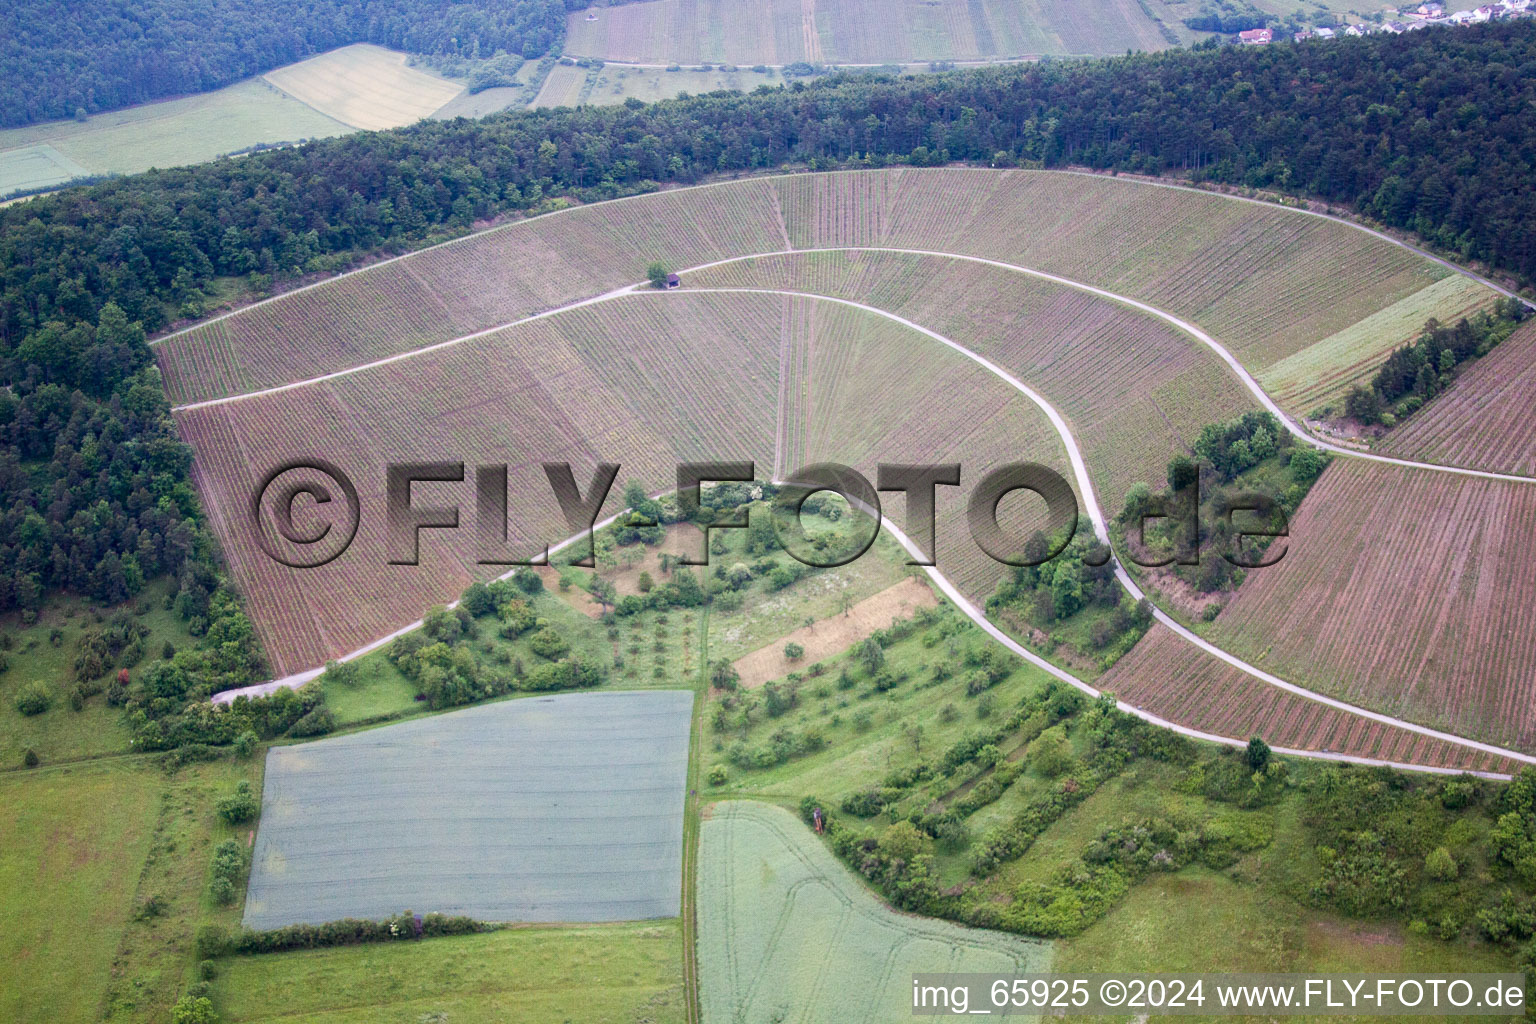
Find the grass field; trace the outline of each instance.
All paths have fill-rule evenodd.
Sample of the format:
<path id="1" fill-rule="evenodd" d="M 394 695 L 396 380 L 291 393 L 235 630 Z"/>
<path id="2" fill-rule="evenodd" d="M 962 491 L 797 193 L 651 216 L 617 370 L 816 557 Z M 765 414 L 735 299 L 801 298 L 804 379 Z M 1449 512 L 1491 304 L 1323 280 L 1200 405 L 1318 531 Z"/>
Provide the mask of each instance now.
<path id="1" fill-rule="evenodd" d="M 728 63 L 748 67 L 758 64 L 781 65 L 795 62 L 872 63 L 918 60 L 958 60 L 1052 54 L 1113 54 L 1130 49 L 1155 50 L 1196 38 L 1160 4 L 1144 6 L 1123 0 L 1108 0 L 1085 10 L 1060 0 L 1034 0 L 1020 5 L 988 0 L 973 3 L 951 0 L 876 5 L 865 0 L 778 0 L 744 9 L 718 0 L 649 0 L 639 3 L 568 14 L 566 52 L 576 55 L 645 63 Z"/>
<path id="2" fill-rule="evenodd" d="M 233 1024 L 320 1022 L 327 1024 L 420 1024 L 424 1021 L 448 1021 L 454 1024 L 497 1024 L 510 1020 L 532 1024 L 560 1024 L 575 1020 L 597 1024 L 681 1024 L 685 1019 L 679 958 L 680 924 L 673 921 L 553 928 L 516 928 L 480 935 L 438 938 L 415 944 L 391 944 L 230 958 L 221 961 L 213 998 L 223 1020 Z"/>
<path id="3" fill-rule="evenodd" d="M 739 1022 L 888 1021 L 911 1014 L 910 976 L 914 971 L 1011 972 L 1047 969 L 1049 945 L 898 913 L 886 908 L 842 866 L 803 823 L 781 807 L 729 800 L 710 807 L 702 826 L 698 901 L 701 1002 L 706 1020 Z"/>
<path id="4" fill-rule="evenodd" d="M 350 127 L 285 95 L 260 80 L 250 80 L 207 93 L 95 115 L 83 122 L 65 121 L 0 131 L 0 193 L 50 186 L 84 175 L 124 174 L 201 162 L 259 145 L 328 137 L 348 133 Z"/>
<path id="5" fill-rule="evenodd" d="M 11 638 L 11 647 L 3 652 L 8 667 L 0 677 L 0 769 L 18 767 L 26 749 L 34 750 L 44 763 L 128 752 L 130 734 L 121 709 L 109 707 L 100 691 L 87 696 L 80 711 L 73 710 L 69 696 L 77 681 L 75 666 L 82 638 L 99 631 L 121 613 L 149 631 L 140 642 L 143 655 L 134 665 L 147 665 L 160 658 L 167 642 L 178 648 L 196 644 L 184 621 L 163 606 L 173 581 L 162 579 L 152 581 L 140 595 L 116 609 L 97 609 L 85 600 L 67 595 L 54 596 L 43 608 L 35 625 L 22 626 L 19 611 L 0 616 L 0 632 Z M 43 684 L 53 698 L 49 709 L 31 716 L 21 714 L 14 703 L 18 690 L 34 682 Z M 100 685 L 128 661 L 120 655 L 95 680 L 85 680 L 89 689 Z"/>
<path id="6" fill-rule="evenodd" d="M 398 127 L 431 115 L 452 102 L 448 116 L 463 113 L 473 116 L 498 108 L 490 95 L 477 104 L 458 102 L 463 85 L 406 65 L 406 54 L 358 43 L 214 91 L 95 115 L 83 122 L 63 121 L 0 131 L 0 195 L 58 185 L 82 176 L 125 174 L 203 162 L 252 147 L 342 135 L 354 130 Z"/>
<path id="7" fill-rule="evenodd" d="M 269 751 L 262 814 L 243 920 L 249 928 L 271 928 L 291 923 L 386 917 L 406 909 L 503 921 L 604 921 L 676 916 L 680 875 L 682 806 L 691 692 L 664 692 L 534 696 Z"/>
<path id="8" fill-rule="evenodd" d="M 246 834 L 220 822 L 212 804 L 240 778 L 259 778 L 259 765 L 223 762 L 192 765 L 170 774 L 145 758 L 118 758 L 106 761 L 0 774 L 0 801 L 6 809 L 5 843 L 0 844 L 0 889 L 10 896 L 0 910 L 0 1018 L 17 1021 L 82 1022 L 91 1021 L 160 1024 L 193 972 L 192 936 L 201 921 L 231 922 L 238 911 L 215 906 L 206 894 L 209 857 L 216 841 Z"/>
<path id="9" fill-rule="evenodd" d="M 376 130 L 405 126 L 432 115 L 464 90 L 462 85 L 407 65 L 407 55 L 373 45 L 360 43 L 346 46 L 267 73 L 263 80 L 325 116 L 361 130 Z"/>
<path id="10" fill-rule="evenodd" d="M 154 774 L 126 764 L 43 769 L 33 773 L 0 775 L 0 800 L 6 808 L 5 842 L 0 845 L 0 889 L 10 895 L 0 910 L 0 978 L 0 1015 L 9 1020 L 88 1021 L 99 1016 L 113 961 L 132 912 L 135 888 L 153 839 L 153 825 L 163 783 Z"/>

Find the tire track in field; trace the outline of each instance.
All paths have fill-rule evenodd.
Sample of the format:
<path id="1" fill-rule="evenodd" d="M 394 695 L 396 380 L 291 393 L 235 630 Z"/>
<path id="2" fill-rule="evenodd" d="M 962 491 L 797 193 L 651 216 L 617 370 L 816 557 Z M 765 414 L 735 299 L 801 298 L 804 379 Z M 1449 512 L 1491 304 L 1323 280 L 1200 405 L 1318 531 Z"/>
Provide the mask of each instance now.
<path id="1" fill-rule="evenodd" d="M 1426 463 L 1356 451 L 1316 439 L 1281 410 L 1230 351 L 1197 326 L 1141 301 L 1064 277 L 992 259 L 937 251 L 898 248 L 840 246 L 794 250 L 798 253 L 869 251 L 946 258 L 992 266 L 1070 287 L 1144 312 L 1172 325 L 1214 350 L 1256 397 L 1300 441 L 1346 457 L 1506 482 L 1536 483 L 1536 478 Z M 1096 536 L 1109 546 L 1107 525 L 1083 456 L 1065 419 L 1045 398 L 1003 368 L 957 342 L 889 311 L 851 300 L 786 289 L 756 288 L 689 288 L 687 294 L 757 293 L 831 302 L 889 319 L 932 339 L 975 362 L 1024 395 L 1045 413 L 1063 442 Z M 1208 642 L 1151 603 L 1154 618 L 1187 642 L 1268 685 L 1357 717 L 1494 756 L 1536 765 L 1536 756 L 1448 733 L 1351 704 L 1283 680 Z M 652 291 L 636 283 L 511 322 L 339 371 L 266 389 L 179 406 L 173 412 L 216 405 L 309 386 L 436 351 L 579 308 L 623 298 L 666 299 L 667 291 Z M 923 567 L 933 581 L 975 623 L 1010 650 L 1055 677 L 1096 698 L 1101 691 L 1024 648 L 996 626 L 933 566 Z M 1402 763 L 1323 751 L 1275 748 L 1286 755 L 1445 774 L 1461 774 L 1460 769 Z M 1179 725 L 1123 701 L 1117 703 L 1122 711 L 1189 737 L 1239 748 L 1247 742 Z M 258 696 L 285 686 L 298 686 L 319 676 L 321 667 L 283 678 L 214 695 L 214 700 L 227 701 L 238 695 Z M 366 654 L 422 624 L 420 619 L 337 660 L 345 661 Z M 777 251 L 727 258 L 678 271 L 692 273 L 724 265 L 784 254 Z M 1115 576 L 1135 600 L 1146 596 L 1116 557 Z M 916 557 L 922 554 L 894 524 L 885 519 L 884 526 Z M 552 552 L 581 538 L 583 533 L 550 548 Z M 1507 774 L 1478 772 L 1488 778 L 1509 778 Z M 616 516 L 595 525 L 595 529 L 610 524 Z"/>

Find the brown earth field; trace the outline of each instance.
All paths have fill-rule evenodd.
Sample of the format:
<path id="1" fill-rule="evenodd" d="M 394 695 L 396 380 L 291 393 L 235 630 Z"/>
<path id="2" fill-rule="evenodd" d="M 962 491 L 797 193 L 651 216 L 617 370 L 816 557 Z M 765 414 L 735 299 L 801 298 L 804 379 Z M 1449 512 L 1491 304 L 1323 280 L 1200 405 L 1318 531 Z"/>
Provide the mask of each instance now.
<path id="1" fill-rule="evenodd" d="M 839 654 L 900 618 L 909 618 L 917 609 L 937 606 L 938 600 L 928 585 L 914 577 L 909 578 L 853 605 L 845 612 L 800 628 L 771 644 L 738 659 L 734 664 L 744 688 L 755 688 L 798 669 Z M 800 659 L 791 662 L 783 653 L 788 643 L 799 643 L 806 652 Z"/>

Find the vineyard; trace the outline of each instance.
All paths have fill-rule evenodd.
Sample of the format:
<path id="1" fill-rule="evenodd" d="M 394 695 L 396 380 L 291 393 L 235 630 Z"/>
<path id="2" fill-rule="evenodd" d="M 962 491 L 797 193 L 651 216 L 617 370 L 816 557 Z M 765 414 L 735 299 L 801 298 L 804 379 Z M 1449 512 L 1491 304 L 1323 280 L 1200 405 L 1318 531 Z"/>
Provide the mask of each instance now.
<path id="1" fill-rule="evenodd" d="M 1536 536 L 1536 488 L 1343 459 L 1326 472 L 1291 523 L 1289 552 L 1278 566 L 1253 573 L 1213 624 L 1210 640 L 1292 682 L 1432 727 L 1505 745 L 1536 747 L 1536 631 L 1536 579 L 1530 570 Z"/>
<path id="2" fill-rule="evenodd" d="M 653 259 L 681 269 L 721 259 L 798 248 L 881 246 L 949 251 L 1021 264 L 1128 295 L 1200 324 L 1258 372 L 1407 299 L 1412 310 L 1442 308 L 1416 294 L 1447 277 L 1450 272 L 1408 251 L 1339 224 L 1277 207 L 1105 177 L 1046 172 L 951 169 L 904 169 L 745 180 L 636 197 L 521 221 L 306 289 L 170 337 L 157 346 L 173 402 L 191 402 L 306 378 L 499 325 L 641 280 Z M 1335 344 L 1345 372 L 1359 370 L 1352 345 Z"/>
<path id="3" fill-rule="evenodd" d="M 702 824 L 698 886 L 700 993 L 704 1019 L 762 1024 L 772 1021 L 889 1021 L 911 1014 L 910 976 L 916 971 L 1013 973 L 1048 968 L 1051 946 L 1020 938 L 897 913 L 883 906 L 802 823 L 780 807 L 742 801 L 716 803 Z"/>
<path id="4" fill-rule="evenodd" d="M 745 65 L 827 61 L 868 62 L 951 60 L 1050 54 L 1117 54 L 1129 49 L 1152 51 L 1170 45 L 1149 12 L 1156 9 L 1178 37 L 1188 42 L 1193 37 L 1161 3 L 1144 7 L 1131 0 L 1102 0 L 1083 7 L 1054 0 L 1022 6 L 993 0 L 940 0 L 925 4 L 884 5 L 865 0 L 822 0 L 816 3 L 782 0 L 746 6 L 717 0 L 652 0 L 598 10 L 591 21 L 586 10 L 574 11 L 567 18 L 567 52 L 606 60 L 694 64 L 705 60 Z"/>
<path id="5" fill-rule="evenodd" d="M 1125 701 L 1176 722 L 1197 723 L 1202 730 L 1237 738 L 1257 735 L 1276 746 L 1360 756 L 1389 761 L 1483 771 L 1510 772 L 1518 770 L 1518 763 L 1357 716 L 1275 688 L 1199 649 L 1159 624 L 1099 681 L 1100 687 Z"/>
<path id="6" fill-rule="evenodd" d="M 1459 375 L 1453 387 L 1389 433 L 1377 448 L 1385 453 L 1408 458 L 1502 472 L 1536 475 L 1536 418 L 1530 414 L 1536 399 L 1536 322 L 1522 328 Z"/>
<path id="7" fill-rule="evenodd" d="M 420 566 L 391 566 L 385 547 L 385 464 L 412 460 L 507 464 L 513 514 L 508 545 L 525 556 L 569 534 L 539 463 L 569 460 L 583 488 L 595 462 L 614 462 L 653 491 L 672 487 L 677 462 L 752 458 L 764 479 L 819 459 L 855 464 L 872 479 L 877 461 L 962 461 L 967 486 L 1022 452 L 1066 474 L 1064 451 L 1044 415 L 986 370 L 893 321 L 843 305 L 765 295 L 651 292 L 572 311 L 421 356 L 295 389 L 179 412 L 181 428 L 200 453 L 194 476 L 269 655 L 280 674 L 306 669 L 391 632 L 495 569 L 476 566 L 472 484 L 435 486 L 465 512 L 457 531 L 423 531 Z M 362 514 L 357 539 L 343 556 L 319 568 L 289 569 L 261 552 L 249 522 L 246 503 L 264 473 L 286 459 L 319 455 L 335 462 L 357 483 Z M 969 541 L 962 488 L 940 488 L 938 526 L 944 570 L 974 598 L 990 594 L 1004 569 Z M 1003 508 L 1004 524 L 1027 535 L 1040 511 L 1022 502 Z M 617 511 L 620 487 L 615 488 L 605 512 Z"/>
<path id="8" fill-rule="evenodd" d="M 1214 355 L 1162 322 L 1093 295 L 988 265 L 937 257 L 856 251 L 781 255 L 729 264 L 694 275 L 696 285 L 785 289 L 845 298 L 885 309 L 939 333 L 992 360 L 1040 392 L 1066 417 L 1091 469 L 1102 503 L 1117 510 L 1128 487 L 1141 480 L 1160 487 L 1168 459 L 1188 449 L 1204 424 L 1257 406 Z M 1019 458 L 1035 451 L 1023 439 L 1012 448 Z M 942 414 L 943 405 L 926 415 Z"/>

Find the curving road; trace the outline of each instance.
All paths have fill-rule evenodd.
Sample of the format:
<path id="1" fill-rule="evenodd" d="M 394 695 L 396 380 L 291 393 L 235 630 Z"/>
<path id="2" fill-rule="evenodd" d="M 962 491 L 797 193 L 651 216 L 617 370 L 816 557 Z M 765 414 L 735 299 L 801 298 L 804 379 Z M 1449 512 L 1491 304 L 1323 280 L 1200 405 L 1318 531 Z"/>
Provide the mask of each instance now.
<path id="1" fill-rule="evenodd" d="M 1339 455 L 1413 468 L 1516 483 L 1536 483 L 1536 478 L 1440 465 L 1358 451 L 1319 440 L 1288 416 L 1270 397 L 1230 351 L 1196 325 L 1141 301 L 1048 272 L 990 259 L 940 251 L 902 248 L 837 246 L 825 248 L 778 250 L 728 258 L 677 271 L 684 275 L 744 261 L 802 253 L 835 252 L 879 252 L 942 258 L 978 263 L 1062 285 L 1132 308 L 1168 323 L 1212 350 L 1263 405 L 1300 441 Z M 799 291 L 764 288 L 687 288 L 686 293 L 758 293 L 834 302 L 895 321 L 965 356 L 1013 387 L 1043 411 L 1062 440 L 1097 537 L 1109 544 L 1107 524 L 1081 452 L 1063 416 L 1042 396 L 995 363 L 955 341 L 891 312 L 851 300 Z M 1206 641 L 1154 605 L 1154 618 L 1186 641 L 1266 684 L 1353 715 L 1487 754 L 1536 765 L 1536 756 L 1458 736 L 1344 702 L 1274 676 Z M 176 411 L 198 409 L 296 389 L 413 358 L 586 306 L 628 297 L 669 295 L 637 283 L 466 335 L 330 373 L 261 390 L 177 406 Z M 975 623 L 1015 653 L 1063 681 L 1095 696 L 1099 690 L 1032 653 L 997 628 L 936 569 L 925 567 L 935 584 Z M 1368 765 L 1387 765 L 1408 770 L 1459 775 L 1459 770 L 1401 763 L 1327 752 L 1279 748 L 1285 754 Z M 241 695 L 254 696 L 302 684 L 316 678 L 323 669 L 317 668 L 276 680 L 214 695 L 222 703 Z M 1240 746 L 1245 742 L 1180 726 L 1122 701 L 1121 709 L 1152 723 L 1198 739 Z M 348 660 L 367 654 L 420 625 L 420 619 L 339 659 Z M 1137 600 L 1146 596 L 1116 557 L 1115 572 L 1122 585 Z M 885 525 L 908 550 L 917 553 L 910 540 L 887 520 Z M 555 551 L 579 539 L 579 534 L 551 548 Z M 1501 773 L 1476 773 L 1491 778 L 1509 778 Z"/>

